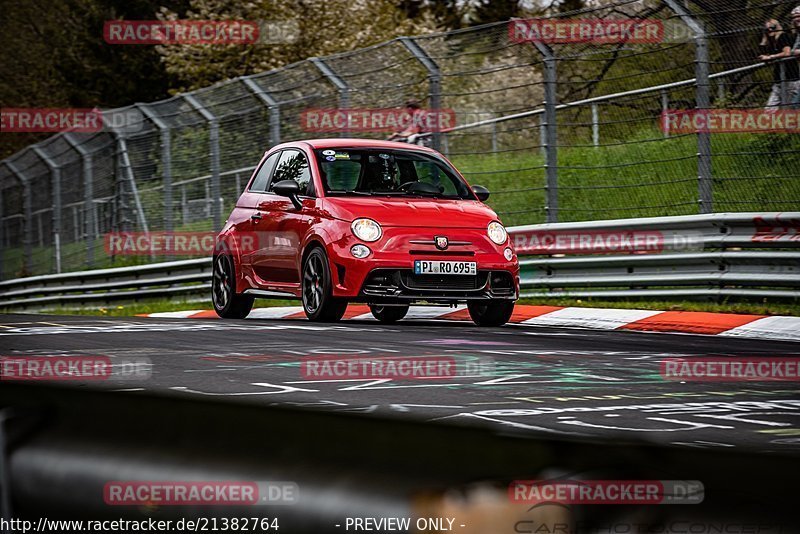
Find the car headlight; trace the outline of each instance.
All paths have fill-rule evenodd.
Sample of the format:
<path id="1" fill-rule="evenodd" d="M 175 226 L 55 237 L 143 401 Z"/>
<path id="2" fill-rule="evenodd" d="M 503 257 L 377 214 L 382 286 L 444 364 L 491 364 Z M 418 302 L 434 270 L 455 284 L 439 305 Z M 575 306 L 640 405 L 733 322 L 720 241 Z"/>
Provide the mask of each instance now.
<path id="1" fill-rule="evenodd" d="M 361 218 L 353 221 L 351 228 L 355 236 L 363 241 L 370 242 L 377 241 L 382 236 L 382 230 L 380 225 L 371 219 Z"/>
<path id="2" fill-rule="evenodd" d="M 492 221 L 494 222 L 489 223 L 487 230 L 489 238 L 497 245 L 501 245 L 505 243 L 507 239 L 507 233 L 503 225 L 496 221 Z"/>

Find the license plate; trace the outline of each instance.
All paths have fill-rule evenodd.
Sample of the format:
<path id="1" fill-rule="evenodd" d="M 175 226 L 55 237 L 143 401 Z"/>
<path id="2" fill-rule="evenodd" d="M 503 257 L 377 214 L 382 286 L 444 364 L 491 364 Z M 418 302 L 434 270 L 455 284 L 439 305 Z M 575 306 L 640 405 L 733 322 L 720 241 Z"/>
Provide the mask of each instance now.
<path id="1" fill-rule="evenodd" d="M 461 275 L 477 275 L 476 262 L 443 261 L 429 260 L 414 260 L 414 273 L 419 274 Z"/>

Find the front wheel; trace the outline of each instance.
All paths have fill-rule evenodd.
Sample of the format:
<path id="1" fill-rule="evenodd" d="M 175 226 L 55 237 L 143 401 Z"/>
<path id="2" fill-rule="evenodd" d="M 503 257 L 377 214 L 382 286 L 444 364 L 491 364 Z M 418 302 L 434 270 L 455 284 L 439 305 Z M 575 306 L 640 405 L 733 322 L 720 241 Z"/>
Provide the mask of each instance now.
<path id="1" fill-rule="evenodd" d="M 470 316 L 477 326 L 500 326 L 508 322 L 512 315 L 515 303 L 513 301 L 501 300 L 487 301 L 489 302 L 479 301 L 472 301 L 468 302 L 468 309 Z"/>
<path id="2" fill-rule="evenodd" d="M 409 305 L 392 306 L 370 305 L 370 310 L 375 319 L 382 323 L 393 323 L 403 319 L 406 315 L 409 309 Z"/>
<path id="3" fill-rule="evenodd" d="M 231 257 L 226 255 L 219 255 L 214 258 L 212 280 L 212 301 L 216 314 L 222 318 L 243 319 L 251 312 L 254 301 L 253 297 L 236 293 L 236 287 L 235 268 Z"/>
<path id="4" fill-rule="evenodd" d="M 340 320 L 344 314 L 347 306 L 347 300 L 337 299 L 332 296 L 332 279 L 327 256 L 322 248 L 314 248 L 308 255 L 303 264 L 302 293 L 302 300 L 304 311 L 308 319 L 312 321 L 335 322 Z"/>

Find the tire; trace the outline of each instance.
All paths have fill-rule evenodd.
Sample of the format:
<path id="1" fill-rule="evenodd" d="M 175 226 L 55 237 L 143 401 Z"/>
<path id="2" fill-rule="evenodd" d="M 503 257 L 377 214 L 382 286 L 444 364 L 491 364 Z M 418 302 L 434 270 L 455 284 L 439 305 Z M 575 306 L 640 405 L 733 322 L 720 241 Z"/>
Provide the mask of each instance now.
<path id="1" fill-rule="evenodd" d="M 375 319 L 382 323 L 394 323 L 404 318 L 409 310 L 409 305 L 393 306 L 370 305 L 370 310 Z"/>
<path id="2" fill-rule="evenodd" d="M 216 314 L 222 318 L 235 319 L 244 319 L 250 312 L 254 302 L 254 297 L 236 293 L 236 283 L 235 268 L 231 257 L 227 255 L 219 255 L 214 257 L 213 262 L 212 285 L 212 301 Z"/>
<path id="3" fill-rule="evenodd" d="M 499 300 L 493 300 L 488 302 L 476 301 L 472 301 L 468 302 L 468 310 L 471 318 L 476 325 L 484 327 L 500 326 L 508 322 L 513 312 L 515 301 Z"/>
<path id="4" fill-rule="evenodd" d="M 347 307 L 347 300 L 337 299 L 332 296 L 332 279 L 327 256 L 322 248 L 317 247 L 312 250 L 305 259 L 303 263 L 302 279 L 301 283 L 303 308 L 308 319 L 312 321 L 325 322 L 335 322 L 340 320 L 344 314 Z"/>

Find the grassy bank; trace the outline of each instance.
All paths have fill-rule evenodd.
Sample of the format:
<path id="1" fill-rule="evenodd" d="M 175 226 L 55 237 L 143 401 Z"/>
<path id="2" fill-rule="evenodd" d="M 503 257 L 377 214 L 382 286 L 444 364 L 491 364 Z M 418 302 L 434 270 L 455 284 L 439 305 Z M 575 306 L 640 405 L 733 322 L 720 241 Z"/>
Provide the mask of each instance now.
<path id="1" fill-rule="evenodd" d="M 587 299 L 543 299 L 525 298 L 520 300 L 519 304 L 605 308 L 618 308 L 675 311 L 693 311 L 771 315 L 793 315 L 800 316 L 800 305 L 781 303 L 749 303 L 741 302 L 721 303 L 682 301 L 675 302 L 661 301 L 618 301 Z M 199 300 L 189 301 L 153 300 L 155 301 L 104 307 L 90 306 L 83 308 L 64 307 L 46 311 L 46 313 L 69 315 L 114 316 L 133 316 L 149 313 L 194 310 L 212 310 L 211 301 Z M 298 306 L 300 301 L 257 299 L 255 307 L 290 306 Z"/>

